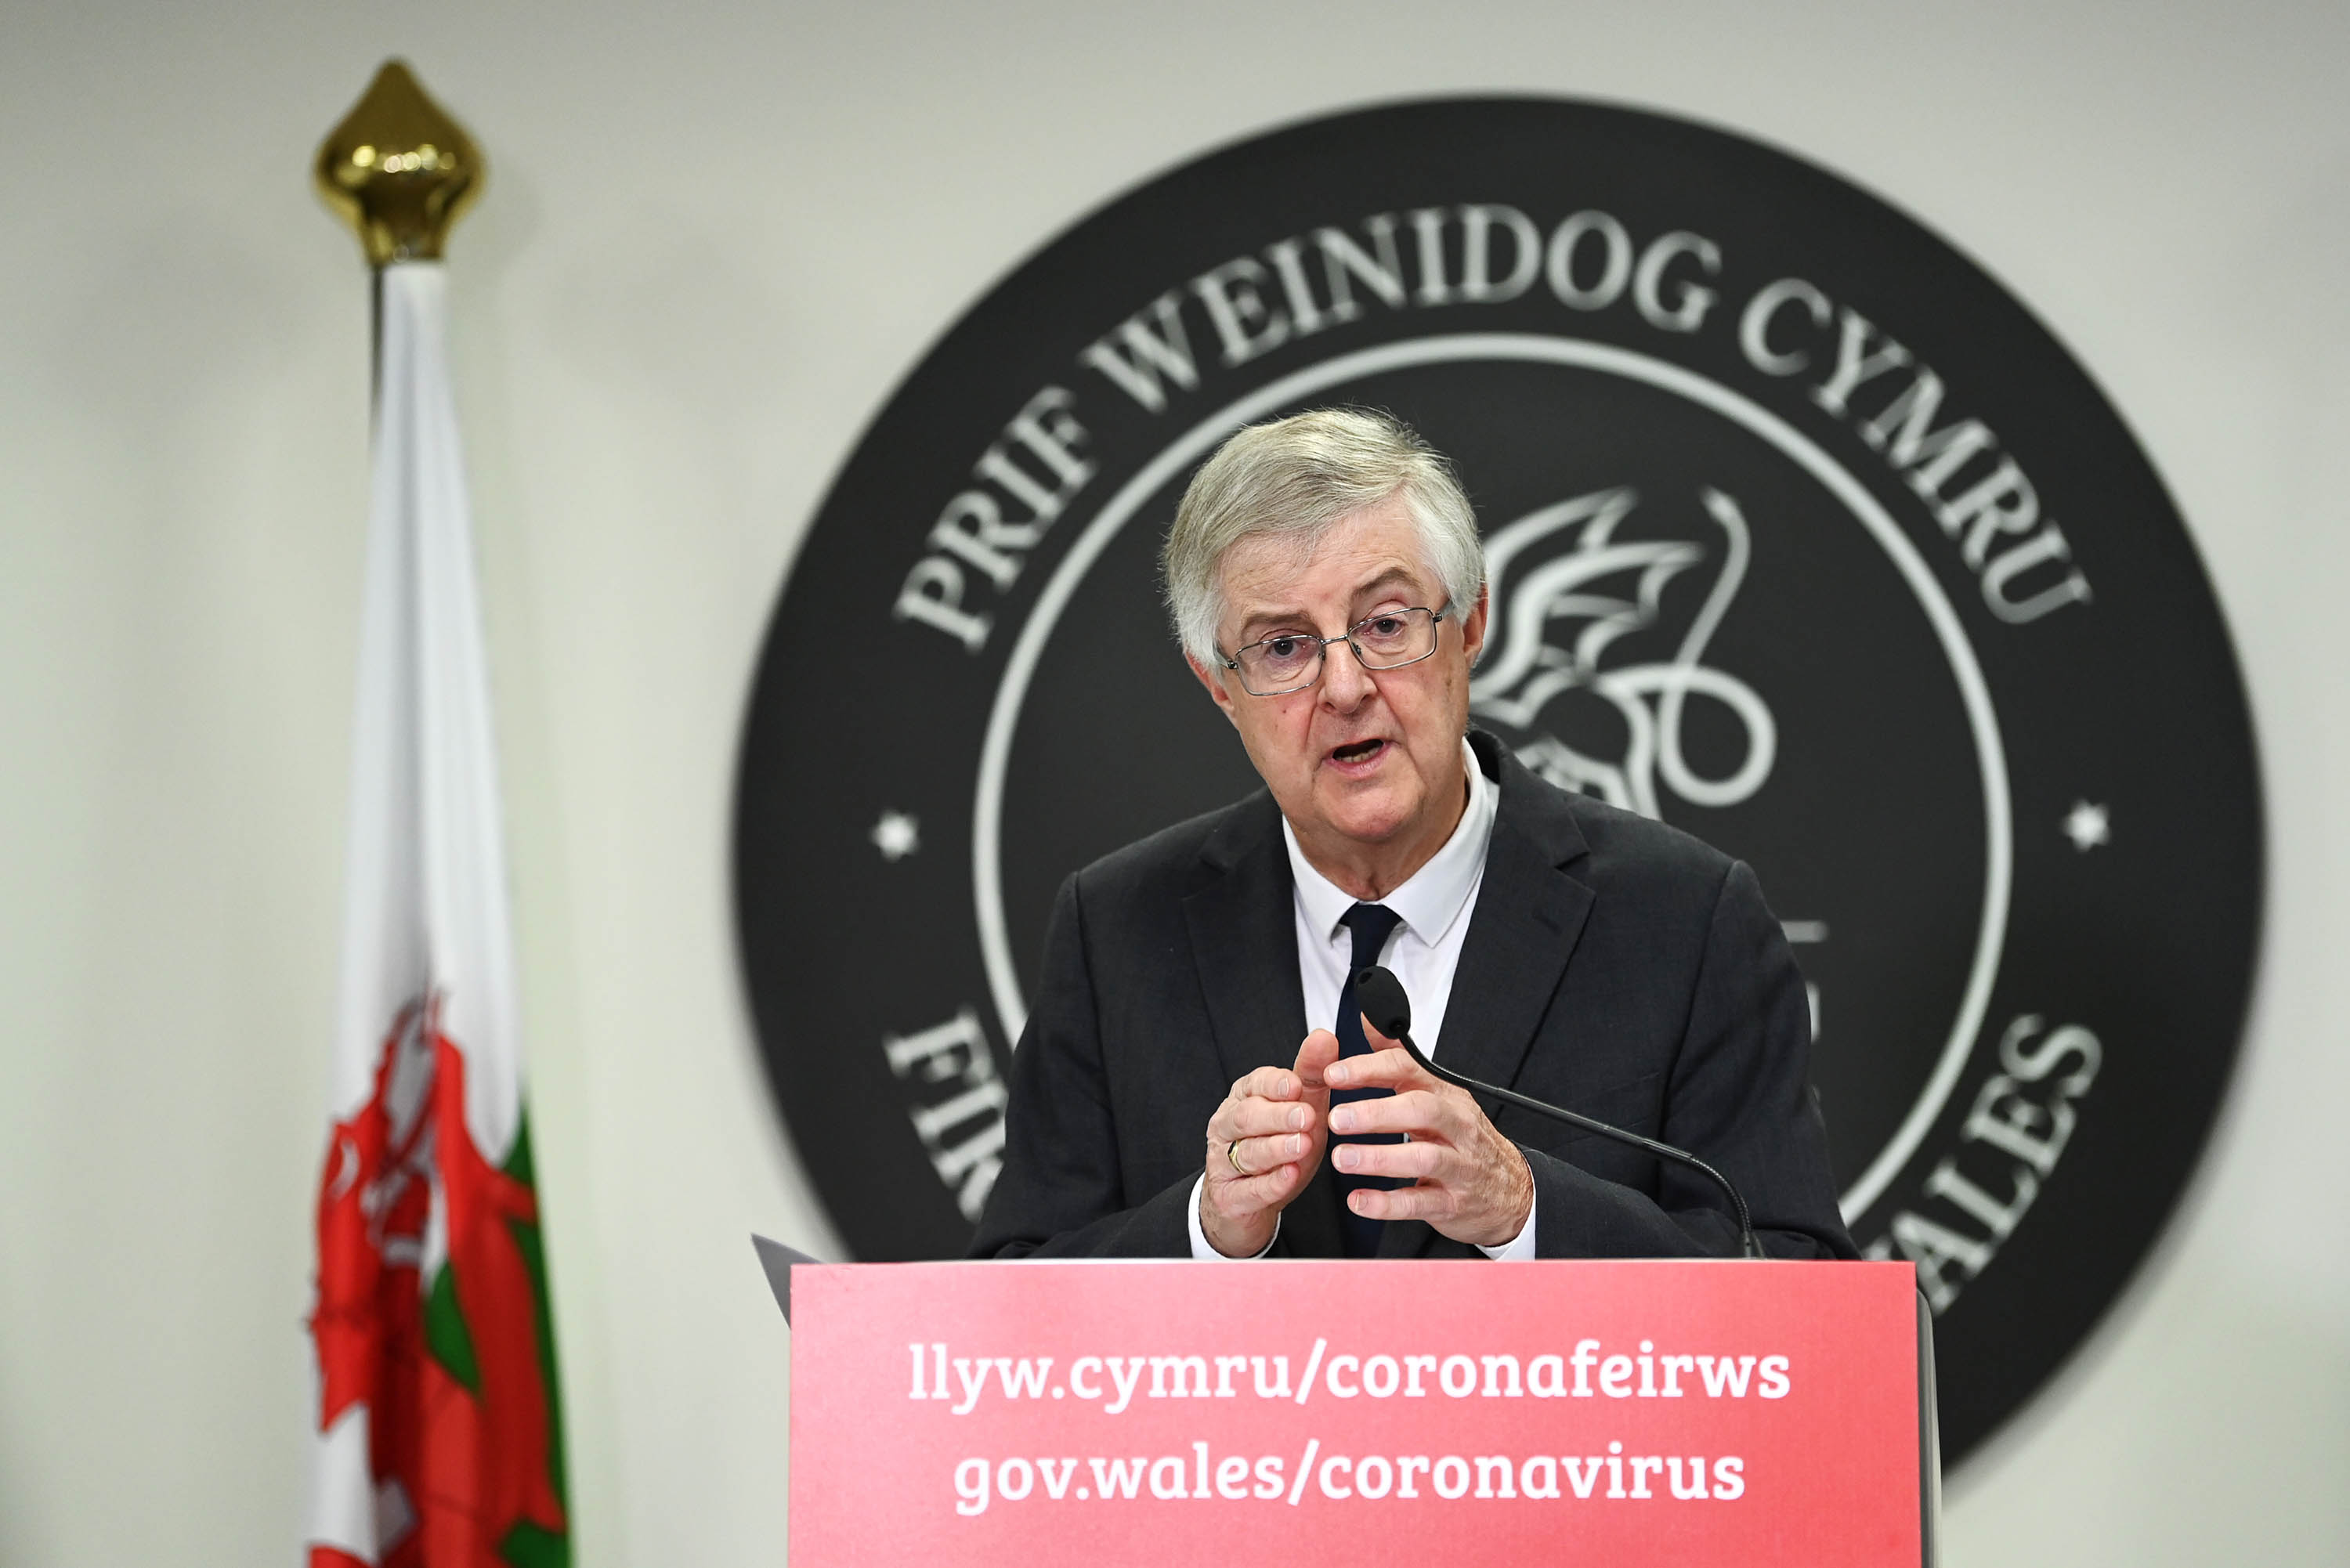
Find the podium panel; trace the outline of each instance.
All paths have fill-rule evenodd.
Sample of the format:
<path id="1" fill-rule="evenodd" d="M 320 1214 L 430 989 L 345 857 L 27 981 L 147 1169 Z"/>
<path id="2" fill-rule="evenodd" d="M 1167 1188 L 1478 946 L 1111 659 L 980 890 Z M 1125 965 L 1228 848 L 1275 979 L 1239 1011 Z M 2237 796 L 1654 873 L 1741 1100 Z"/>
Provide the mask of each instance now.
<path id="1" fill-rule="evenodd" d="M 1457 1262 L 1050 1262 L 803 1266 L 791 1270 L 792 1368 L 790 1545 L 795 1564 L 1016 1563 L 1025 1568 L 1359 1559 L 1439 1563 L 1891 1564 L 1921 1561 L 1920 1374 L 1915 1279 L 1908 1264 L 1596 1260 L 1478 1266 Z"/>

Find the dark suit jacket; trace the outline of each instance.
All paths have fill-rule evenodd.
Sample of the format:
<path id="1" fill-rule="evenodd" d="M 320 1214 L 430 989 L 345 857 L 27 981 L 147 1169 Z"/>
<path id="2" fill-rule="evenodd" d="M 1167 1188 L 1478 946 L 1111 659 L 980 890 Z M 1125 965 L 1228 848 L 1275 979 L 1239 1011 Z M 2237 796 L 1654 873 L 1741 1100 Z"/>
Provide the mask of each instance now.
<path id="1" fill-rule="evenodd" d="M 1490 735 L 1471 732 L 1474 753 L 1501 790 L 1488 857 L 1438 1044 L 1439 1059 L 1462 1073 L 1690 1149 L 1721 1170 L 1745 1196 L 1762 1246 L 1774 1257 L 1852 1257 L 1807 1080 L 1809 1013 L 1801 975 L 1751 869 L 1673 828 L 1556 788 L 1529 773 Z M 1265 792 L 1155 835 L 1082 869 L 1061 887 L 1048 931 L 1042 980 L 1013 1065 L 1003 1167 L 979 1225 L 973 1256 L 1188 1257 L 1191 1188 L 1203 1167 L 1205 1125 L 1234 1080 L 1262 1064 L 1289 1064 L 1305 1031 L 1294 922 L 1292 877 L 1274 803 Z M 1542 1257 L 1736 1255 L 1737 1226 L 1720 1191 L 1697 1174 L 1513 1107 L 1485 1107 L 1525 1152 L 1537 1187 L 1537 1249 Z M 1326 1161 L 1284 1216 L 1274 1255 L 1342 1256 L 1340 1197 Z M 1381 1257 L 1481 1256 L 1413 1220 L 1387 1225 Z"/>

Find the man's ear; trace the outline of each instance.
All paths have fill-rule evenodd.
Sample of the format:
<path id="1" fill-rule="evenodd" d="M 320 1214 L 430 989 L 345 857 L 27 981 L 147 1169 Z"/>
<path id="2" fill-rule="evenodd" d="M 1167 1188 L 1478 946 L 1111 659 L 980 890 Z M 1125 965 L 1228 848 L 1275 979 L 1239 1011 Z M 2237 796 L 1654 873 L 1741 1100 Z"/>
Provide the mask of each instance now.
<path id="1" fill-rule="evenodd" d="M 1218 672 L 1211 669 L 1186 650 L 1183 656 L 1190 668 L 1229 722 L 1237 723 L 1232 696 Z"/>
<path id="2" fill-rule="evenodd" d="M 1481 654 L 1487 630 L 1490 588 L 1488 585 L 1481 588 L 1474 607 L 1461 620 L 1463 640 L 1469 663 L 1473 668 Z"/>

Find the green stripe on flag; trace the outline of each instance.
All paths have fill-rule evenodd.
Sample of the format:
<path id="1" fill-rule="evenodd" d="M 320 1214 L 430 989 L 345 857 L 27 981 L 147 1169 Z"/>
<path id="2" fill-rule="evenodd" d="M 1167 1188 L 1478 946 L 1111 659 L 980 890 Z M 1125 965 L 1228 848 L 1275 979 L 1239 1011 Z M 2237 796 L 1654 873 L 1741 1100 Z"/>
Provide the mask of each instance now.
<path id="1" fill-rule="evenodd" d="M 532 1285 L 536 1337 L 547 1407 L 548 1455 L 551 1486 L 567 1523 L 565 1534 L 553 1534 L 528 1524 L 517 1525 L 500 1545 L 501 1554 L 516 1568 L 567 1568 L 570 1561 L 567 1529 L 570 1515 L 565 1461 L 565 1438 L 548 1282 L 541 1229 L 537 1223 L 508 1221 Z M 526 1110 L 520 1116 L 515 1143 L 503 1168 L 509 1178 L 536 1189 Z"/>
<path id="2" fill-rule="evenodd" d="M 570 1555 L 567 1536 L 555 1534 L 525 1521 L 512 1528 L 499 1545 L 499 1554 L 514 1568 L 569 1568 Z"/>

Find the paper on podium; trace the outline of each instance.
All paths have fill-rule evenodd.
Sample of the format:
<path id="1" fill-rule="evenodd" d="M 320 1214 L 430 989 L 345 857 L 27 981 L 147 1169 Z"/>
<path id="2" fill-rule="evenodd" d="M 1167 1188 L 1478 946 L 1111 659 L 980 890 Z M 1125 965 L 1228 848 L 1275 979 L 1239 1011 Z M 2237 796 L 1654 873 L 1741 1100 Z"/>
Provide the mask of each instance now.
<path id="1" fill-rule="evenodd" d="M 786 1324 L 790 1324 L 792 1313 L 790 1270 L 795 1264 L 810 1265 L 819 1263 L 820 1260 L 754 1232 L 751 1238 Z"/>

